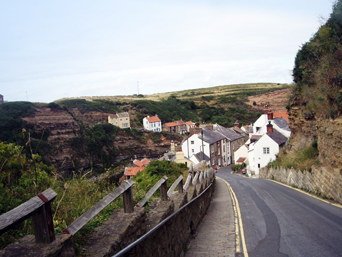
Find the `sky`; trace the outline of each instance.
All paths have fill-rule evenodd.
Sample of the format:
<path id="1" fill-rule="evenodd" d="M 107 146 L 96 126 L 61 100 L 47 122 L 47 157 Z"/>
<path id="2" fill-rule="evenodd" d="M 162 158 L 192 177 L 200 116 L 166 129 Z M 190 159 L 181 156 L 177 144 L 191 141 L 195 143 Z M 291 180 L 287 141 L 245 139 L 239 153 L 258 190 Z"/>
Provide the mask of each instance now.
<path id="1" fill-rule="evenodd" d="M 332 11 L 333 0 L 154 0 L 110 0 L 93 1 L 87 0 L 61 0 L 57 1 L 17 0 L 15 1 L 0 1 L 0 92 L 6 101 L 24 101 L 49 103 L 62 98 L 89 96 L 109 96 L 143 94 L 143 95 L 234 84 L 263 82 L 292 83 L 292 72 L 295 57 L 302 44 L 308 41 L 329 16 Z"/>

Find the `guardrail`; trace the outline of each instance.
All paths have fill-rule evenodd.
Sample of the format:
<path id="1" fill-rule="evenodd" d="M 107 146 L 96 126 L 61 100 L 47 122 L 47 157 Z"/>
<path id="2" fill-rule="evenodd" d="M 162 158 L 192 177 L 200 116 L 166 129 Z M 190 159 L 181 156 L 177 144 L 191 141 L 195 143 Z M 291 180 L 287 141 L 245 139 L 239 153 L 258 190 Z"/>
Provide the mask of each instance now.
<path id="1" fill-rule="evenodd" d="M 45 243 L 47 244 L 53 242 L 55 239 L 55 235 L 52 216 L 51 207 L 51 201 L 53 201 L 58 194 L 50 188 L 34 197 L 17 207 L 8 212 L 5 213 L 0 216 L 0 235 L 29 218 L 31 217 L 34 230 L 36 243 Z"/>
<path id="2" fill-rule="evenodd" d="M 196 186 L 197 183 L 201 182 L 201 191 L 211 183 L 215 175 L 213 170 L 196 171 L 195 172 L 191 166 L 185 185 L 183 187 L 183 176 L 179 176 L 175 182 L 171 186 L 168 191 L 166 183 L 168 179 L 166 176 L 162 177 L 146 194 L 134 207 L 132 187 L 135 183 L 132 179 L 124 182 L 117 188 L 106 196 L 83 214 L 65 229 L 64 229 L 62 233 L 74 235 L 93 218 L 112 202 L 122 195 L 123 196 L 124 210 L 125 213 L 133 213 L 135 208 L 142 208 L 158 189 L 160 189 L 160 197 L 162 201 L 167 201 L 175 192 L 176 188 L 178 188 L 178 193 L 182 193 L 187 190 L 191 186 Z M 55 236 L 50 202 L 56 198 L 57 194 L 50 188 L 49 188 L 16 208 L 0 216 L 0 235 L 22 222 L 31 217 L 32 218 L 35 235 L 36 243 L 43 243 L 48 244 L 54 241 L 56 237 Z M 202 183 L 203 179 L 207 182 Z"/>
<path id="3" fill-rule="evenodd" d="M 142 243 L 155 233 L 159 229 L 164 225 L 170 220 L 180 213 L 184 211 L 188 206 L 195 203 L 210 187 L 213 182 L 215 175 L 213 169 L 196 172 L 193 180 L 195 180 L 196 176 L 201 178 L 201 181 L 206 180 L 205 187 L 202 192 L 193 199 L 184 205 L 165 219 L 162 221 L 149 231 L 138 239 L 117 253 L 111 257 L 130 256 L 134 256 L 136 255 L 140 256 L 134 249 L 140 244 Z M 184 177 L 180 176 L 174 183 L 170 188 L 167 195 L 171 195 L 174 189 L 182 184 L 181 180 Z M 192 181 L 193 173 L 195 172 L 190 172 L 187 181 L 189 186 L 191 184 L 196 185 Z M 183 192 L 183 189 L 178 191 Z"/>
<path id="4" fill-rule="evenodd" d="M 123 194 L 124 210 L 125 213 L 132 213 L 134 210 L 132 186 L 135 182 L 131 180 L 126 181 L 122 184 L 116 189 L 112 192 L 106 196 L 82 215 L 70 225 L 65 229 L 64 228 L 63 233 L 68 234 L 75 234 L 85 225 L 100 212 L 113 201 Z"/>

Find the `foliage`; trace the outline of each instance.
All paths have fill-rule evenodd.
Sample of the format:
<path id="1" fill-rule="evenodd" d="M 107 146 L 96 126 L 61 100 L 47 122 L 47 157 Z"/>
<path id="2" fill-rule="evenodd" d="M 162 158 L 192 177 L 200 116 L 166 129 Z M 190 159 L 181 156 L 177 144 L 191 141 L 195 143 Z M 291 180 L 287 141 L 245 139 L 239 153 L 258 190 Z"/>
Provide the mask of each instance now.
<path id="1" fill-rule="evenodd" d="M 307 43 L 303 44 L 301 48 L 296 55 L 295 64 L 293 71 L 293 77 L 296 84 L 292 100 L 303 104 L 303 114 L 313 114 L 308 117 L 311 119 L 317 117 L 334 119 L 342 112 L 342 99 L 341 95 L 342 85 L 342 43 L 341 39 L 342 35 L 342 0 L 337 0 L 333 7 L 333 10 L 327 22 L 319 28 L 319 29 Z"/>
<path id="2" fill-rule="evenodd" d="M 235 171 L 239 171 L 246 167 L 246 163 L 244 163 L 240 164 L 232 165 L 232 170 Z"/>
<path id="3" fill-rule="evenodd" d="M 0 105 L 0 140 L 5 141 L 9 143 L 16 143 L 19 139 L 19 144 L 23 143 L 19 136 L 23 127 L 27 129 L 32 128 L 32 126 L 30 127 L 20 118 L 34 114 L 36 108 L 33 103 L 27 102 L 10 102 L 6 103 Z"/>
<path id="4" fill-rule="evenodd" d="M 310 171 L 312 166 L 314 165 L 318 165 L 319 164 L 318 157 L 317 141 L 314 141 L 311 145 L 311 146 L 303 148 L 291 153 L 287 153 L 285 149 L 281 150 L 275 161 L 269 163 L 268 166 L 271 167 L 276 168 L 278 167 L 293 168 L 297 170 L 308 170 Z"/>
<path id="5" fill-rule="evenodd" d="M 59 102 L 59 105 L 63 106 L 69 109 L 74 108 L 78 108 L 78 109 L 82 114 L 87 112 L 94 111 L 104 112 L 111 113 L 120 112 L 121 110 L 117 106 L 115 102 L 110 101 L 106 100 L 98 99 L 92 101 L 88 101 L 84 99 L 72 99 L 68 100 L 63 100 Z"/>
<path id="6" fill-rule="evenodd" d="M 91 162 L 102 163 L 105 167 L 109 167 L 113 163 L 115 155 L 114 140 L 116 135 L 121 128 L 114 126 L 110 124 L 98 124 L 92 127 L 88 127 L 82 124 L 82 130 L 78 137 L 72 138 L 69 143 L 71 148 L 80 156 L 89 156 Z"/>
<path id="7" fill-rule="evenodd" d="M 14 208 L 28 200 L 38 193 L 43 191 L 52 185 L 53 181 L 50 176 L 53 171 L 53 167 L 50 167 L 41 162 L 39 155 L 34 154 L 31 158 L 27 158 L 23 151 L 23 147 L 12 144 L 7 144 L 3 142 L 0 142 L 0 188 L 1 192 L 0 197 L 0 215 Z M 21 224 L 20 223 L 18 231 L 9 231 L 0 236 L 0 248 L 1 248 L 21 236 L 28 233 L 32 233 L 32 227 L 28 225 L 29 221 L 26 222 Z"/>
<path id="8" fill-rule="evenodd" d="M 136 108 L 140 110 L 141 114 L 137 116 L 138 120 L 142 123 L 142 119 L 149 114 L 151 116 L 157 114 L 163 123 L 172 121 L 173 120 L 181 120 L 179 119 L 198 121 L 198 117 L 194 111 L 196 105 L 193 101 L 181 100 L 177 99 L 173 97 L 169 97 L 168 99 L 160 101 L 161 102 L 141 100 L 133 102 L 132 105 L 138 107 Z"/>
<path id="9" fill-rule="evenodd" d="M 164 160 L 162 161 L 154 161 L 150 162 L 148 166 L 141 172 L 138 173 L 134 178 L 134 179 L 137 184 L 136 186 L 137 190 L 137 196 L 140 196 L 140 198 L 136 200 L 139 201 L 159 180 L 164 176 L 168 176 L 167 184 L 169 188 L 175 180 L 184 173 L 183 178 L 188 170 L 187 166 L 184 164 L 179 164 L 172 162 Z M 159 197 L 159 192 L 155 194 Z"/>

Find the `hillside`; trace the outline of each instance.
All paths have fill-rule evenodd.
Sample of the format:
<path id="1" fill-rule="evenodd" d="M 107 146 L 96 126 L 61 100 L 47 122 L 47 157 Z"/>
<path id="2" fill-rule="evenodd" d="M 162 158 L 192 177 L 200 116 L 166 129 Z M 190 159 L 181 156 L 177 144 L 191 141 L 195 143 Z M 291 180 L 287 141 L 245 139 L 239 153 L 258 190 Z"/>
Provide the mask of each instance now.
<path id="1" fill-rule="evenodd" d="M 0 106 L 0 140 L 14 143 L 24 146 L 29 142 L 34 152 L 42 156 L 45 163 L 52 165 L 59 173 L 67 174 L 73 171 L 85 172 L 94 169 L 102 170 L 117 165 L 122 161 L 128 161 L 133 158 L 140 158 L 144 157 L 155 158 L 169 150 L 171 139 L 178 145 L 181 141 L 183 136 L 166 133 L 161 134 L 141 131 L 143 117 L 157 114 L 163 122 L 180 119 L 191 120 L 195 122 L 218 123 L 225 126 L 229 126 L 237 120 L 242 124 L 247 124 L 255 121 L 259 116 L 263 107 L 256 109 L 248 104 L 248 97 L 260 97 L 266 93 L 275 95 L 268 103 L 272 106 L 281 95 L 275 92 L 283 92 L 289 85 L 259 83 L 253 84 L 235 85 L 184 91 L 153 95 L 130 97 L 99 97 L 71 99 L 65 99 L 48 104 L 36 104 L 25 102 L 18 102 L 6 103 Z M 107 123 L 108 114 L 125 111 L 130 112 L 132 130 L 126 129 L 122 130 Z M 28 131 L 25 139 L 21 134 L 23 127 Z M 280 100 L 285 105 L 286 101 Z M 30 149 L 26 149 L 27 155 Z"/>
<path id="2" fill-rule="evenodd" d="M 321 165 L 339 170 L 342 165 L 342 121 L 341 117 L 342 107 L 342 7 L 342 1 L 338 0 L 333 7 L 333 11 L 326 23 L 320 27 L 318 31 L 314 34 L 310 41 L 304 44 L 298 52 L 295 61 L 295 66 L 293 72 L 294 81 L 296 82 L 290 101 L 289 111 L 290 127 L 292 132 L 291 141 L 289 148 L 293 151 L 304 147 L 316 142 L 319 152 L 319 161 Z"/>

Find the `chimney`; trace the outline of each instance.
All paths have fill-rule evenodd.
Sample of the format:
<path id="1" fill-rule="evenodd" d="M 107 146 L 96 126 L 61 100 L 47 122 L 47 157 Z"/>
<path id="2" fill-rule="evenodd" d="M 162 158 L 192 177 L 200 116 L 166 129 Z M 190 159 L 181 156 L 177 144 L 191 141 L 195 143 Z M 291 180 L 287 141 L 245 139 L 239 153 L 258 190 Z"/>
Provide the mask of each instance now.
<path id="1" fill-rule="evenodd" d="M 159 117 L 157 116 L 159 115 L 155 114 L 156 117 Z"/>
<path id="2" fill-rule="evenodd" d="M 268 120 L 273 120 L 273 112 L 269 111 L 267 115 L 268 115 Z"/>
<path id="3" fill-rule="evenodd" d="M 175 151 L 175 146 L 173 140 L 171 142 L 171 151 Z"/>
<path id="4" fill-rule="evenodd" d="M 234 124 L 235 127 L 239 128 L 239 123 L 237 119 Z"/>
<path id="5" fill-rule="evenodd" d="M 267 134 L 274 132 L 273 131 L 273 126 L 269 120 L 269 124 L 267 126 Z"/>
<path id="6" fill-rule="evenodd" d="M 264 114 L 268 114 L 269 112 L 268 105 L 265 105 L 264 110 Z"/>

